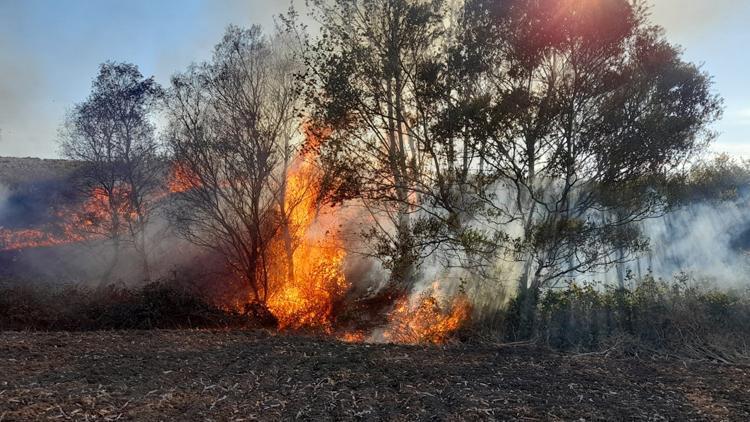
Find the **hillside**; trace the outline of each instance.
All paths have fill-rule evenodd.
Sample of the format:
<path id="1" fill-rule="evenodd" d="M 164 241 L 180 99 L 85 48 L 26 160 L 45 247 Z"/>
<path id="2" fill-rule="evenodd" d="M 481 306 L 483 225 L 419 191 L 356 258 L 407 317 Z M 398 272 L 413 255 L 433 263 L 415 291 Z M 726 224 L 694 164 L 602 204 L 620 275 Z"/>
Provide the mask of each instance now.
<path id="1" fill-rule="evenodd" d="M 0 157 L 0 185 L 4 185 L 9 188 L 13 189 L 27 184 L 53 180 L 63 180 L 74 175 L 77 170 L 81 168 L 81 164 L 74 161 L 58 159 L 25 158 L 7 157 Z"/>

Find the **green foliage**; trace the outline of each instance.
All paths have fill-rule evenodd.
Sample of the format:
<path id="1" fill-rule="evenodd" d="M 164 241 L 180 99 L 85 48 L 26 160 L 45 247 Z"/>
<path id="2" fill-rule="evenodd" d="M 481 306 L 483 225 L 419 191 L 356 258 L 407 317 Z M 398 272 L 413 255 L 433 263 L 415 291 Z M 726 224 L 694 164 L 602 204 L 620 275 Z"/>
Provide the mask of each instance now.
<path id="1" fill-rule="evenodd" d="M 339 181 L 326 184 L 344 187 L 335 198 L 363 201 L 378 220 L 377 228 L 367 232 L 366 242 L 389 269 L 405 268 L 410 275 L 427 255 L 443 255 L 448 262 L 486 271 L 498 255 L 529 263 L 532 279 L 518 281 L 536 288 L 552 285 L 562 278 L 628 259 L 646 247 L 637 223 L 667 210 L 666 182 L 713 137 L 708 126 L 721 115 L 721 101 L 712 91 L 711 78 L 697 66 L 685 61 L 679 48 L 667 42 L 662 31 L 650 23 L 646 9 L 629 0 L 603 0 L 593 7 L 586 2 L 468 0 L 464 2 L 397 0 L 351 2 L 350 0 L 314 1 L 312 11 L 323 25 L 319 39 L 307 45 L 304 84 L 309 118 L 330 132 L 319 149 L 324 168 Z M 408 274 L 394 274 L 395 278 L 408 279 Z"/>
<path id="2" fill-rule="evenodd" d="M 697 283 L 682 275 L 671 281 L 660 280 L 649 276 L 638 282 L 634 289 L 597 288 L 592 285 L 569 284 L 565 289 L 549 290 L 542 295 L 537 307 L 537 322 L 534 333 L 538 340 L 556 349 L 588 351 L 603 350 L 624 342 L 638 349 L 685 354 L 695 357 L 709 357 L 724 359 L 748 352 L 748 347 L 744 340 L 750 335 L 750 292 L 737 290 L 725 291 L 706 283 Z"/>
<path id="3" fill-rule="evenodd" d="M 708 161 L 699 162 L 686 174 L 671 187 L 672 195 L 676 203 L 682 203 L 700 201 L 723 201 L 736 199 L 741 188 L 750 185 L 750 162 L 737 160 L 725 154 L 721 154 Z"/>

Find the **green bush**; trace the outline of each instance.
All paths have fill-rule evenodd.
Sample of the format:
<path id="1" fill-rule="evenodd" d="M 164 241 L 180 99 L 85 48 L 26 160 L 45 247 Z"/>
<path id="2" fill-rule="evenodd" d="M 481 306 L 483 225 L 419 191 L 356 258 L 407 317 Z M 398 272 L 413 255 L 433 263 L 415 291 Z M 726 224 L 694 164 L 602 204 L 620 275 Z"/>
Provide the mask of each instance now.
<path id="1" fill-rule="evenodd" d="M 746 339 L 750 338 L 750 291 L 724 291 L 705 283 L 697 283 L 684 277 L 679 277 L 672 281 L 658 280 L 650 276 L 639 281 L 634 289 L 619 289 L 571 283 L 564 288 L 544 292 L 538 303 L 534 335 L 537 340 L 555 349 L 581 351 L 607 350 L 619 345 L 637 349 L 723 360 L 750 356 Z"/>

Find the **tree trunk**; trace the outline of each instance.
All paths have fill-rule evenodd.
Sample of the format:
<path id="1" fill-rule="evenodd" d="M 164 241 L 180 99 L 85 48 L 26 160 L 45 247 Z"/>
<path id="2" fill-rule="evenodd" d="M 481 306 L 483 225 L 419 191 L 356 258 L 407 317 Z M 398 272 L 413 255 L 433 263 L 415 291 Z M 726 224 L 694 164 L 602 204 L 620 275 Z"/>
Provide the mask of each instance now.
<path id="1" fill-rule="evenodd" d="M 143 249 L 141 251 L 141 256 L 143 268 L 144 281 L 149 282 L 151 281 L 151 274 L 149 261 L 147 252 L 144 245 Z"/>
<path id="2" fill-rule="evenodd" d="M 282 235 L 283 239 L 286 258 L 287 273 L 286 276 L 288 283 L 295 283 L 294 254 L 294 249 L 292 235 L 291 235 L 288 222 L 282 226 Z"/>
<path id="3" fill-rule="evenodd" d="M 538 289 L 528 286 L 520 289 L 517 295 L 517 309 L 516 307 L 518 322 L 515 340 L 529 340 L 534 336 L 536 319 L 536 311 L 539 293 Z"/>
<path id="4" fill-rule="evenodd" d="M 290 226 L 289 215 L 289 211 L 286 207 L 287 191 L 288 186 L 287 177 L 289 170 L 289 160 L 286 156 L 283 171 L 283 180 L 278 200 L 280 213 L 283 219 L 282 227 L 281 228 L 286 260 L 286 281 L 289 283 L 294 283 L 295 281 L 294 260 L 294 250 L 293 239 Z M 288 151 L 288 141 L 285 145 L 285 151 Z"/>
<path id="5" fill-rule="evenodd" d="M 119 261 L 120 253 L 120 241 L 119 236 L 113 239 L 113 255 L 109 265 L 102 276 L 98 289 L 100 290 L 108 286 L 112 282 L 111 278 L 114 271 Z"/>

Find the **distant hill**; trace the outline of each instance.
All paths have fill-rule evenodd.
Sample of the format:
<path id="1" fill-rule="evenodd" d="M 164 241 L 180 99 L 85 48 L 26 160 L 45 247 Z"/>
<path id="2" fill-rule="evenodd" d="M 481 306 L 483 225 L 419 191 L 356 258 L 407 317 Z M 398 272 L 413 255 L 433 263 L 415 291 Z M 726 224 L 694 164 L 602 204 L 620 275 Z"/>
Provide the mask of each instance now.
<path id="1" fill-rule="evenodd" d="M 60 205 L 80 201 L 80 171 L 83 167 L 82 163 L 70 160 L 27 158 L 0 157 L 0 227 L 11 228 L 37 228 L 57 219 L 55 211 Z"/>
<path id="2" fill-rule="evenodd" d="M 82 165 L 80 162 L 58 159 L 23 158 L 7 157 L 0 157 L 0 184 L 12 190 L 22 189 L 27 186 L 42 182 L 59 181 L 64 181 L 74 177 L 77 171 L 81 169 Z"/>

